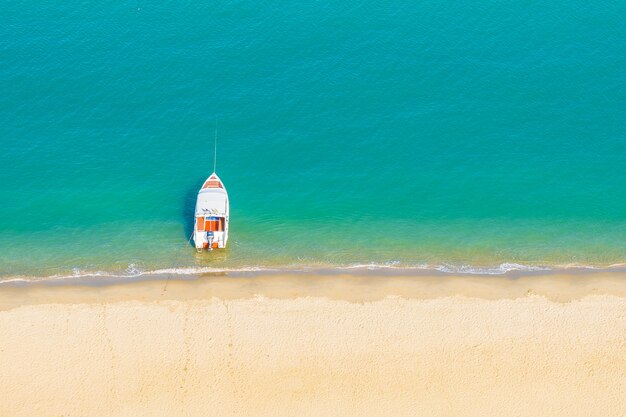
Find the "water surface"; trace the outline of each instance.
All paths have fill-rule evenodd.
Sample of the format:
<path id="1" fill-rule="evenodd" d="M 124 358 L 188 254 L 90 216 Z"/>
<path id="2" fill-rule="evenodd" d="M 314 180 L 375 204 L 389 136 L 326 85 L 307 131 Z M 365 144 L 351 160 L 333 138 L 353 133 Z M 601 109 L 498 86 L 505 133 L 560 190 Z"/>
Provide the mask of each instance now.
<path id="1" fill-rule="evenodd" d="M 331 267 L 368 264 L 465 270 L 515 265 L 550 267 L 574 264 L 602 267 L 626 262 L 626 42 L 626 2 L 529 2 L 510 4 L 483 0 L 450 4 L 431 2 L 327 2 L 310 4 L 242 2 L 149 2 L 137 0 L 104 5 L 72 1 L 57 4 L 43 1 L 5 3 L 0 22 L 0 277 L 43 276 L 96 272 L 131 273 L 169 268 Z M 218 169 L 231 197 L 231 235 L 227 252 L 197 255 L 188 243 L 196 190 L 212 170 L 212 141 L 216 119 L 219 132 Z"/>

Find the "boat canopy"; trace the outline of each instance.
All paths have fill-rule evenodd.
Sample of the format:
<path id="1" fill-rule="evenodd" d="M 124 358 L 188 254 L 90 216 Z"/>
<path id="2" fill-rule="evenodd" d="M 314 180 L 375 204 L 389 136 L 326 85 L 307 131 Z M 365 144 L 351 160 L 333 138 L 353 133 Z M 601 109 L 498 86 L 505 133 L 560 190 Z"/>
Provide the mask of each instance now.
<path id="1" fill-rule="evenodd" d="M 224 188 L 207 188 L 200 191 L 197 198 L 195 213 L 197 217 L 202 216 L 226 216 L 228 205 L 228 198 Z"/>

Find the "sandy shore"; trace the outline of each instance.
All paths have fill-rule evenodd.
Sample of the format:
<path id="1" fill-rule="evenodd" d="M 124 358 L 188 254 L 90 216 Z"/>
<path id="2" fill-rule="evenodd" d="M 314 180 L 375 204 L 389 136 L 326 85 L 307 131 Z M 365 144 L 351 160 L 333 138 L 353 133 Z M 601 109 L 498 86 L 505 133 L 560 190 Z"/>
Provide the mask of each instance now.
<path id="1" fill-rule="evenodd" d="M 0 286 L 0 416 L 497 416 L 626 416 L 626 273 L 591 274 L 530 276 L 513 279 L 504 277 L 297 275 L 293 276 L 205 277 L 191 281 L 148 281 L 102 286 L 74 285 Z"/>

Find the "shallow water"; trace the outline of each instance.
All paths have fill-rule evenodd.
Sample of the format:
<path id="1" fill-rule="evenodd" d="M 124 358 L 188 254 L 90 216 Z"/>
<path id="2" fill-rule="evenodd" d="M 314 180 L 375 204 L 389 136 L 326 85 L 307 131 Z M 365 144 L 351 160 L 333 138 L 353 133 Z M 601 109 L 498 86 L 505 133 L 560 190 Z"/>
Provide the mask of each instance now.
<path id="1" fill-rule="evenodd" d="M 283 268 L 376 265 L 475 271 L 578 265 L 603 267 L 626 262 L 626 106 L 625 2 L 573 2 L 507 4 L 485 1 L 445 4 L 405 2 L 392 5 L 384 2 L 292 4 L 169 2 L 157 4 L 138 0 L 98 7 L 84 2 L 6 4 L 0 22 L 0 143 L 0 277 L 66 275 L 102 271 L 120 274 L 171 268 Z M 218 172 L 228 188 L 232 205 L 230 246 L 226 252 L 197 255 L 188 244 L 196 190 L 212 170 L 212 137 L 218 120 Z"/>

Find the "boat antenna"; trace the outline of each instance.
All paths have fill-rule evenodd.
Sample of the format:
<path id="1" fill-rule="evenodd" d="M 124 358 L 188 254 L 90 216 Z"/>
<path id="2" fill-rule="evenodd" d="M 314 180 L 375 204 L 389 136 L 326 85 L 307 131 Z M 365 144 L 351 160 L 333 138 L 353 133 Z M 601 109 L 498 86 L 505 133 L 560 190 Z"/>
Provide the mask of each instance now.
<path id="1" fill-rule="evenodd" d="M 214 169 L 213 171 L 215 174 L 216 170 L 216 161 L 217 143 L 217 120 L 216 120 L 215 124 L 215 128 L 214 145 Z"/>

